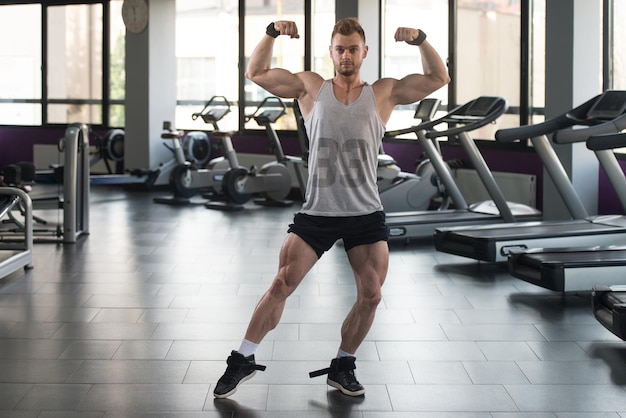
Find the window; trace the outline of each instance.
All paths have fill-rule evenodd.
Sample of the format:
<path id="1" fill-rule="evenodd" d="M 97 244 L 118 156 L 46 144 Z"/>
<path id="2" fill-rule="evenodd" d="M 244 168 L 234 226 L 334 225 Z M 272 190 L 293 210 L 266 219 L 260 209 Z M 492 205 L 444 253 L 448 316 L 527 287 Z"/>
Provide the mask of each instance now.
<path id="1" fill-rule="evenodd" d="M 330 38 L 336 20 L 335 13 L 335 0 L 314 0 L 313 11 L 312 39 L 311 41 L 313 53 L 313 61 L 311 70 L 319 74 L 325 79 L 331 79 L 334 75 L 334 67 L 329 52 Z"/>
<path id="2" fill-rule="evenodd" d="M 111 127 L 123 127 L 125 124 L 125 110 L 124 106 L 125 92 L 125 28 L 121 16 L 122 0 L 115 0 L 110 2 L 110 34 L 109 43 L 110 47 L 109 80 L 109 120 L 107 125 Z"/>
<path id="3" fill-rule="evenodd" d="M 284 68 L 295 73 L 305 70 L 305 36 L 304 1 L 258 0 L 251 0 L 246 2 L 245 17 L 245 36 L 244 45 L 246 62 L 240 64 L 246 66 L 253 50 L 261 39 L 265 32 L 267 26 L 270 22 L 278 20 L 287 20 L 294 21 L 298 27 L 300 35 L 300 39 L 292 39 L 286 36 L 279 36 L 274 43 L 272 66 Z M 252 114 L 262 99 L 270 95 L 268 92 L 246 79 L 244 83 L 245 99 L 245 115 Z M 291 114 L 280 118 L 275 125 L 276 129 L 296 129 L 295 117 Z M 254 121 L 250 121 L 244 126 L 249 129 L 260 129 Z"/>
<path id="4" fill-rule="evenodd" d="M 63 124 L 78 122 L 93 124 L 102 124 L 102 107 L 103 43 L 103 4 L 51 6 L 47 8 L 47 91 L 48 95 L 47 122 Z"/>
<path id="5" fill-rule="evenodd" d="M 124 71 L 124 30 L 120 14 L 122 0 L 88 1 L 83 4 L 47 4 L 52 2 L 18 5 L 6 4 L 0 5 L 0 36 L 5 40 L 11 40 L 0 45 L 0 124 L 19 125 L 66 124 L 74 122 L 84 122 L 90 124 L 111 124 L 123 127 Z M 103 101 L 107 99 L 109 92 L 109 88 L 113 102 L 109 108 L 103 108 Z M 42 35 L 42 19 L 46 20 L 46 33 Z M 111 19 L 104 19 L 110 5 Z M 111 27 L 104 28 L 104 21 L 111 21 Z M 111 56 L 105 56 L 107 50 L 111 44 Z M 110 80 L 109 87 L 104 86 L 104 79 Z M 104 68 L 110 61 L 110 67 Z M 105 36 L 110 36 L 104 43 Z"/>
<path id="6" fill-rule="evenodd" d="M 0 35 L 12 41 L 0 44 L 0 124 L 16 125 L 65 124 L 77 121 L 120 127 L 124 127 L 125 71 L 125 31 L 121 17 L 122 0 L 85 0 L 85 4 L 58 1 L 27 4 L 2 3 L 0 7 Z M 520 124 L 520 107 L 528 105 L 531 119 L 522 123 L 537 123 L 543 119 L 545 81 L 545 0 L 384 0 L 381 41 L 381 77 L 401 77 L 412 71 L 422 72 L 420 61 L 410 49 L 393 41 L 396 26 L 422 25 L 430 41 L 445 61 L 452 53 L 454 82 L 431 95 L 442 100 L 442 106 L 462 104 L 480 95 L 499 94 L 509 100 L 509 113 L 476 137 L 491 140 L 496 129 Z M 243 113 L 250 113 L 268 93 L 247 80 L 241 80 L 241 74 L 247 63 L 238 60 L 242 51 L 246 61 L 271 20 L 294 19 L 305 36 L 305 14 L 310 12 L 310 39 L 280 37 L 274 45 L 273 64 L 295 72 L 310 69 L 329 79 L 334 72 L 328 52 L 329 38 L 335 19 L 335 0 L 246 0 L 176 0 L 177 109 L 175 123 L 180 129 L 206 129 L 202 120 L 192 121 L 190 115 L 199 110 L 212 95 L 225 95 L 233 105 L 233 110 L 219 125 L 224 130 L 239 129 L 238 99 L 244 97 Z M 610 70 L 610 88 L 626 89 L 626 30 L 621 23 L 626 17 L 626 2 L 619 0 L 604 0 L 611 5 Z M 387 125 L 390 130 L 413 125 L 414 106 L 398 106 Z M 527 20 L 529 28 L 529 68 L 521 70 L 521 37 Z M 294 117 L 283 117 L 276 126 L 281 129 L 295 129 Z M 239 49 L 240 13 L 244 15 L 245 35 L 243 51 Z M 528 92 L 519 87 L 525 70 L 529 73 Z M 449 34 L 455 34 L 455 51 L 449 52 Z M 47 34 L 42 34 L 42 19 L 46 19 Z M 455 16 L 454 29 L 449 26 L 450 15 Z M 246 128 L 259 129 L 254 122 L 248 122 Z M 245 4 L 245 10 L 239 11 L 239 3 Z M 450 13 L 451 5 L 457 8 Z"/>
<path id="7" fill-rule="evenodd" d="M 402 26 L 413 27 L 416 22 L 420 22 L 421 27 L 428 35 L 428 39 L 445 62 L 448 54 L 448 0 L 386 0 L 384 8 L 383 35 L 383 56 L 382 77 L 401 78 L 411 73 L 419 73 L 423 72 L 418 52 L 412 47 L 395 42 L 393 37 L 397 27 Z M 400 129 L 414 125 L 418 121 L 414 120 L 415 105 L 396 106 L 387 125 L 388 130 Z M 447 104 L 448 88 L 447 86 L 435 92 L 430 96 L 441 100 L 443 105 Z"/>
<path id="8" fill-rule="evenodd" d="M 529 93 L 530 117 L 529 124 L 535 124 L 545 121 L 544 111 L 545 105 L 545 26 L 546 22 L 545 9 L 545 0 L 533 0 L 531 3 L 531 17 L 530 39 L 529 52 L 530 78 L 529 82 L 530 86 Z"/>
<path id="9" fill-rule="evenodd" d="M 457 10 L 457 30 L 455 43 L 456 65 L 455 77 L 456 97 L 459 105 L 481 96 L 500 96 L 505 98 L 511 107 L 519 109 L 520 104 L 521 56 L 520 30 L 521 26 L 521 13 L 519 1 L 459 0 Z M 519 117 L 512 114 L 505 114 L 498 119 L 495 124 L 488 125 L 473 133 L 476 138 L 485 139 L 493 139 L 496 130 L 507 127 L 519 126 Z"/>
<path id="10" fill-rule="evenodd" d="M 177 66 L 177 90 L 176 127 L 183 129 L 211 129 L 200 119 L 192 120 L 191 115 L 202 110 L 204 104 L 214 96 L 224 96 L 232 105 L 231 112 L 218 122 L 220 130 L 238 130 L 238 113 L 237 109 L 239 78 L 238 60 L 239 32 L 239 13 L 237 0 L 176 0 L 176 37 L 175 42 Z"/>
<path id="11" fill-rule="evenodd" d="M 3 42 L 0 49 L 0 124 L 20 125 L 65 124 L 76 122 L 95 124 L 107 123 L 102 105 L 105 98 L 103 81 L 105 76 L 113 78 L 110 88 L 117 96 L 117 104 L 108 109 L 115 117 L 113 122 L 123 125 L 123 86 L 124 58 L 123 27 L 119 16 L 117 26 L 123 28 L 112 34 L 109 42 L 104 42 L 104 37 L 110 33 L 109 28 L 104 28 L 104 14 L 110 4 L 100 1 L 83 4 L 50 5 L 45 3 L 16 5 L 7 4 L 0 6 L 0 36 L 12 42 Z M 116 47 L 117 61 L 111 56 L 112 67 L 105 72 L 104 67 L 110 58 L 103 56 L 109 43 Z M 118 17 L 122 0 L 111 0 L 111 9 L 117 8 Z M 42 27 L 42 19 L 47 20 Z M 47 32 L 42 34 L 43 26 Z M 41 43 L 45 37 L 46 45 Z"/>
<path id="12" fill-rule="evenodd" d="M 409 67 L 421 72 L 421 65 L 414 65 L 415 56 L 393 41 L 393 26 L 412 26 L 418 21 L 427 34 L 429 41 L 444 59 L 450 54 L 452 83 L 430 96 L 442 99 L 442 105 L 457 106 L 481 96 L 495 95 L 504 97 L 509 103 L 509 111 L 498 119 L 497 124 L 489 125 L 473 133 L 474 138 L 494 140 L 495 130 L 527 123 L 520 111 L 521 106 L 528 108 L 530 123 L 536 123 L 542 121 L 545 101 L 545 0 L 533 0 L 527 3 L 516 0 L 386 0 L 384 8 L 383 33 L 383 76 L 402 77 Z M 388 125 L 388 129 L 397 129 L 409 126 L 415 122 L 412 118 L 414 106 L 397 106 Z M 520 38 L 523 33 L 528 33 L 528 62 L 522 63 L 522 46 L 525 41 Z M 448 36 L 453 36 L 454 51 L 449 51 Z M 456 7 L 450 14 L 449 7 Z M 527 72 L 527 80 L 522 79 Z M 529 88 L 521 88 L 526 83 Z M 450 15 L 454 20 L 449 22 Z"/>
<path id="13" fill-rule="evenodd" d="M 202 119 L 192 120 L 190 115 L 199 111 L 212 96 L 225 96 L 232 105 L 231 111 L 219 124 L 222 130 L 239 130 L 239 112 L 250 115 L 269 93 L 247 79 L 243 80 L 245 106 L 239 107 L 240 74 L 245 70 L 249 57 L 263 35 L 269 22 L 279 20 L 294 20 L 299 27 L 301 39 L 276 38 L 271 65 L 283 67 L 295 73 L 309 68 L 327 78 L 334 76 L 334 69 L 329 54 L 330 35 L 335 22 L 335 0 L 312 0 L 311 5 L 312 11 L 311 40 L 305 39 L 305 1 L 286 2 L 279 0 L 250 0 L 246 2 L 244 51 L 245 62 L 239 63 L 239 0 L 176 0 L 177 109 L 176 114 L 176 126 L 182 129 L 207 129 Z M 289 107 L 289 115 L 283 116 L 275 126 L 279 129 L 296 129 L 295 120 Z M 309 40 L 311 45 L 311 63 L 305 62 L 305 48 Z M 245 124 L 246 129 L 261 129 L 253 120 Z M 290 107 L 289 99 L 286 104 Z"/>
<path id="14" fill-rule="evenodd" d="M 610 76 L 612 89 L 626 90 L 626 26 L 622 23 L 626 21 L 626 2 L 622 0 L 612 0 L 612 11 L 611 15 L 612 21 L 611 27 L 612 29 L 611 44 L 609 47 L 610 52 L 611 72 Z"/>
<path id="15" fill-rule="evenodd" d="M 622 0 L 605 0 L 603 11 L 607 14 L 604 17 L 604 22 L 608 24 L 608 28 L 605 28 L 604 44 L 604 51 L 606 55 L 604 59 L 605 68 L 604 73 L 605 78 L 603 84 L 604 87 L 609 89 L 626 90 L 626 42 L 624 39 L 626 32 L 623 23 L 626 18 L 626 3 Z M 626 154 L 626 148 L 620 148 L 613 150 L 619 154 Z"/>
<path id="16" fill-rule="evenodd" d="M 0 124 L 13 125 L 40 125 L 42 121 L 41 95 L 42 91 L 41 74 L 42 56 L 41 33 L 41 4 L 29 4 L 27 5 L 8 5 L 0 6 L 0 39 L 4 40 L 0 45 Z"/>

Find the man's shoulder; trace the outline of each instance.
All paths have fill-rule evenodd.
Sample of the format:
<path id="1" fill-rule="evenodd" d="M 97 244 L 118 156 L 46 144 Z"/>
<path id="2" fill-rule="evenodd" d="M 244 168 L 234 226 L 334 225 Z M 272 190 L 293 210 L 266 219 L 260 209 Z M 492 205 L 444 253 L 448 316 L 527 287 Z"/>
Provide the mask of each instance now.
<path id="1" fill-rule="evenodd" d="M 310 71 L 305 71 L 298 74 L 304 83 L 306 92 L 311 95 L 315 96 L 321 88 L 325 81 L 322 76 L 317 73 Z"/>
<path id="2" fill-rule="evenodd" d="M 398 80 L 394 78 L 386 77 L 385 78 L 381 78 L 377 80 L 372 84 L 373 88 L 377 89 L 392 88 Z"/>
<path id="3" fill-rule="evenodd" d="M 324 78 L 319 74 L 313 71 L 302 71 L 296 74 L 303 79 L 314 81 L 313 80 L 319 81 L 320 83 L 324 81 Z"/>

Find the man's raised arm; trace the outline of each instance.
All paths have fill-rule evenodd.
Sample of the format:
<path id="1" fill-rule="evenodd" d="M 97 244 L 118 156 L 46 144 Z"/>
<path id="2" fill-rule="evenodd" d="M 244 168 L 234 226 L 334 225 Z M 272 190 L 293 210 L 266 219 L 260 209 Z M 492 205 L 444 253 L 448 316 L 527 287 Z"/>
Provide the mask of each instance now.
<path id="1" fill-rule="evenodd" d="M 446 67 L 441 57 L 426 39 L 426 34 L 419 29 L 401 27 L 396 30 L 395 36 L 395 40 L 399 42 L 403 41 L 411 45 L 418 47 L 420 51 L 423 70 L 423 74 L 410 74 L 398 81 L 394 86 L 392 92 L 392 96 L 395 100 L 396 104 L 410 104 L 422 99 L 450 82 L 450 78 Z"/>
<path id="2" fill-rule="evenodd" d="M 266 29 L 266 33 L 261 40 L 252 53 L 245 75 L 250 80 L 274 95 L 286 98 L 296 98 L 300 96 L 304 90 L 304 84 L 301 79 L 290 71 L 280 68 L 271 68 L 271 63 L 275 38 L 281 35 L 287 35 L 293 38 L 299 38 L 298 29 L 294 22 L 286 21 L 271 22 Z"/>

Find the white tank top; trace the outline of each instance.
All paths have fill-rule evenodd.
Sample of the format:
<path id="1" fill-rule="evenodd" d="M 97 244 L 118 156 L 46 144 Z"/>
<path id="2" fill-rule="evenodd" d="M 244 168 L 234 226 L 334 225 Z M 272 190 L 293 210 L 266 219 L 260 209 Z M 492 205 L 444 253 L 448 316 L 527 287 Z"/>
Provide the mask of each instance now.
<path id="1" fill-rule="evenodd" d="M 385 127 L 378 114 L 372 85 L 365 84 L 358 99 L 348 106 L 337 100 L 333 91 L 332 80 L 325 80 L 320 88 L 311 113 L 305 123 L 310 143 L 310 150 L 308 166 L 309 174 L 306 192 L 306 200 L 300 212 L 316 216 L 360 216 L 383 210 L 377 187 L 377 157 L 385 130 Z"/>

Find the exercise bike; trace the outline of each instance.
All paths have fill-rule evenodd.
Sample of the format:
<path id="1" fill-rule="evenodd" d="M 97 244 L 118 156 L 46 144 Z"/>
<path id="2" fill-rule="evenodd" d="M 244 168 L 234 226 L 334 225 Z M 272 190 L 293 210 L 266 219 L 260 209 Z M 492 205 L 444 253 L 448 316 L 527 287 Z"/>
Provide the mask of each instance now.
<path id="1" fill-rule="evenodd" d="M 91 185 L 110 185 L 114 184 L 139 185 L 150 188 L 159 182 L 161 178 L 168 178 L 176 167 L 181 165 L 190 164 L 196 166 L 203 166 L 210 159 L 210 142 L 207 134 L 199 131 L 194 131 L 178 137 L 171 146 L 164 142 L 163 145 L 172 153 L 171 157 L 154 168 L 144 169 L 128 169 L 126 174 L 115 174 L 108 162 L 110 160 L 118 164 L 124 160 L 124 149 L 125 131 L 120 129 L 112 129 L 102 138 L 96 136 L 95 142 L 98 150 L 96 155 L 90 161 L 90 167 L 103 158 L 109 174 L 91 174 L 90 179 Z M 162 135 L 162 139 L 171 139 L 172 130 L 170 122 L 164 120 L 163 125 L 167 135 Z"/>
<path id="2" fill-rule="evenodd" d="M 210 199 L 217 200 L 223 200 L 222 185 L 223 176 L 230 168 L 240 166 L 230 137 L 219 137 L 223 155 L 202 164 L 194 163 L 190 161 L 179 161 L 178 165 L 172 169 L 169 179 L 169 185 L 172 195 L 171 197 L 157 197 L 152 200 L 156 203 L 175 205 L 186 205 L 191 203 L 190 197 L 201 194 Z M 191 115 L 192 119 L 202 118 L 204 122 L 211 125 L 214 132 L 219 131 L 218 122 L 231 111 L 231 103 L 223 96 L 213 96 L 205 105 L 201 111 Z M 173 140 L 174 149 L 179 148 L 181 139 L 186 135 L 182 132 L 165 129 L 162 135 L 163 139 Z M 190 132 L 186 136 L 194 136 L 195 132 Z M 186 145 L 191 141 L 185 141 Z"/>
<path id="3" fill-rule="evenodd" d="M 254 119 L 258 125 L 265 128 L 270 147 L 275 156 L 275 161 L 264 164 L 259 170 L 254 165 L 249 169 L 239 166 L 234 166 L 225 173 L 222 182 L 222 189 L 226 198 L 225 204 L 217 205 L 213 202 L 206 202 L 205 207 L 213 209 L 223 209 L 238 210 L 243 209 L 243 204 L 249 201 L 255 193 L 261 197 L 254 202 L 258 204 L 268 206 L 289 206 L 293 204 L 293 200 L 287 199 L 292 187 L 292 178 L 287 163 L 293 163 L 296 171 L 300 187 L 304 189 L 303 180 L 300 169 L 305 164 L 301 158 L 288 156 L 284 154 L 278 135 L 272 125 L 281 117 L 287 113 L 285 104 L 279 97 L 269 96 L 264 99 L 253 113 L 245 117 L 246 122 Z M 230 133 L 222 132 L 214 132 L 212 136 L 223 139 L 230 139 Z"/>
<path id="4" fill-rule="evenodd" d="M 431 209 L 437 199 L 436 206 L 438 210 L 446 209 L 451 201 L 446 197 L 445 188 L 430 161 L 426 158 L 419 161 L 415 173 L 403 172 L 393 157 L 384 153 L 381 148 L 381 153 L 378 158 L 378 177 L 377 181 L 380 197 L 386 213 L 421 211 Z M 429 122 L 436 112 L 440 103 L 440 99 L 428 98 L 419 102 L 414 115 L 414 119 L 419 119 L 421 123 Z M 389 139 L 408 132 L 418 132 L 419 125 L 408 130 L 404 130 L 386 132 L 385 138 Z M 435 139 L 435 148 L 439 150 L 438 144 Z"/>

